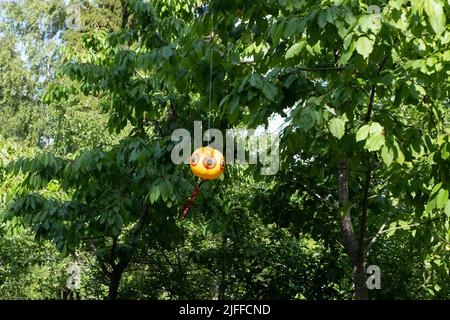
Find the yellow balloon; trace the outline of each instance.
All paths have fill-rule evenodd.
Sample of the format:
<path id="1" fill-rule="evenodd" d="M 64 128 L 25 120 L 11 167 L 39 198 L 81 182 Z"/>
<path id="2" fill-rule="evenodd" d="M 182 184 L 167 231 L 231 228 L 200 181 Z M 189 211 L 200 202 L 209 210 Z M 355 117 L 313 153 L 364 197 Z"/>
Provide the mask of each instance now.
<path id="1" fill-rule="evenodd" d="M 225 161 L 224 157 L 221 152 L 213 148 L 207 147 L 201 147 L 196 149 L 191 156 L 190 162 L 190 166 L 193 173 L 200 178 L 204 180 L 212 180 L 218 178 L 222 173 L 224 171 Z"/>

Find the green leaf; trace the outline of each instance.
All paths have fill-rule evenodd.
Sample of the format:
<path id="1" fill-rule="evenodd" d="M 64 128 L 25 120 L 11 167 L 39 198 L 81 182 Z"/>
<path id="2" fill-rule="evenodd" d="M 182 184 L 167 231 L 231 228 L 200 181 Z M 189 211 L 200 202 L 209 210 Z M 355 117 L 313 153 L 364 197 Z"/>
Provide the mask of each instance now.
<path id="1" fill-rule="evenodd" d="M 262 86 L 262 90 L 267 99 L 274 101 L 277 91 L 276 87 L 271 83 L 266 81 L 267 82 L 264 82 Z"/>
<path id="2" fill-rule="evenodd" d="M 137 159 L 137 151 L 138 153 L 137 149 L 133 149 L 133 150 L 130 154 L 129 161 L 131 162 L 135 162 Z"/>
<path id="3" fill-rule="evenodd" d="M 287 51 L 285 55 L 285 59 L 289 59 L 297 55 L 298 55 L 305 45 L 305 42 L 303 41 L 296 43 L 290 47 Z"/>
<path id="4" fill-rule="evenodd" d="M 437 200 L 436 205 L 437 209 L 441 209 L 445 207 L 446 203 L 448 200 L 449 193 L 447 189 L 441 188 L 438 193 L 436 199 Z"/>
<path id="5" fill-rule="evenodd" d="M 280 21 L 276 26 L 275 31 L 272 38 L 272 43 L 274 47 L 278 46 L 280 39 L 283 34 L 285 22 L 285 19 L 284 21 Z"/>
<path id="6" fill-rule="evenodd" d="M 308 106 L 304 108 L 297 108 L 296 111 L 293 116 L 294 123 L 301 129 L 306 133 L 307 132 L 312 128 L 314 127 L 315 123 L 315 118 L 314 111 L 313 107 L 309 106 Z"/>
<path id="7" fill-rule="evenodd" d="M 372 14 L 364 14 L 366 15 L 362 15 L 359 19 L 359 21 L 358 23 L 359 27 L 363 33 L 367 33 L 373 26 L 374 18 L 373 20 L 374 15 Z"/>
<path id="8" fill-rule="evenodd" d="M 396 150 L 396 162 L 400 164 L 400 165 L 404 163 L 405 159 L 404 155 L 400 147 L 400 146 L 396 140 L 394 142 L 394 146 Z"/>
<path id="9" fill-rule="evenodd" d="M 115 218 L 115 221 L 116 225 L 119 229 L 122 228 L 123 224 L 124 226 L 124 221 L 122 216 L 119 214 L 117 214 Z"/>
<path id="10" fill-rule="evenodd" d="M 67 246 L 65 243 L 62 247 L 62 250 L 61 248 L 60 252 L 62 256 L 66 256 L 67 252 Z"/>
<path id="11" fill-rule="evenodd" d="M 317 22 L 320 28 L 324 28 L 327 23 L 327 11 L 323 11 L 319 14 Z"/>
<path id="12" fill-rule="evenodd" d="M 234 122 L 238 121 L 239 115 L 240 117 L 240 112 L 239 105 L 240 97 L 239 95 L 235 95 L 231 101 L 228 106 L 228 115 L 230 122 L 234 123 Z"/>
<path id="13" fill-rule="evenodd" d="M 356 49 L 358 53 L 364 57 L 364 59 L 367 59 L 370 54 L 373 50 L 373 44 L 374 44 L 373 40 L 370 39 L 364 36 L 361 36 L 356 42 Z"/>
<path id="14" fill-rule="evenodd" d="M 297 78 L 294 74 L 290 74 L 286 79 L 283 84 L 284 87 L 289 88 L 292 83 L 296 80 L 297 80 Z"/>
<path id="15" fill-rule="evenodd" d="M 338 118 L 333 118 L 333 119 L 329 121 L 329 129 L 332 135 L 339 139 L 341 139 L 345 132 L 345 123 L 342 119 Z"/>
<path id="16" fill-rule="evenodd" d="M 442 55 L 443 60 L 446 61 L 450 61 L 450 50 L 446 50 L 448 51 L 445 51 Z"/>
<path id="17" fill-rule="evenodd" d="M 160 194 L 161 192 L 161 197 L 164 202 L 168 201 L 167 200 L 171 194 L 171 191 L 170 189 L 171 185 L 170 184 L 166 179 L 159 184 Z"/>
<path id="18" fill-rule="evenodd" d="M 148 196 L 148 199 L 152 204 L 156 202 L 158 199 L 160 195 L 160 190 L 159 186 L 154 186 L 151 190 Z"/>
<path id="19" fill-rule="evenodd" d="M 444 210 L 444 213 L 448 216 L 450 216 L 450 201 L 449 199 L 446 203 Z"/>
<path id="20" fill-rule="evenodd" d="M 346 35 L 344 39 L 343 44 L 344 49 L 348 49 L 351 45 L 352 43 L 354 46 L 355 42 L 353 40 L 352 42 L 354 34 L 355 33 L 351 32 L 350 33 Z M 354 51 L 354 48 L 353 49 Z"/>
<path id="21" fill-rule="evenodd" d="M 429 18 L 429 22 L 435 33 L 439 34 L 443 32 L 445 30 L 446 26 L 446 17 L 444 13 L 443 6 L 444 6 L 443 1 L 437 0 L 424 0 L 424 7 L 425 11 Z"/>
<path id="22" fill-rule="evenodd" d="M 392 222 L 389 226 L 388 230 L 390 231 L 388 233 L 387 231 L 386 237 L 389 238 L 395 234 L 395 232 L 399 229 L 395 229 L 397 228 L 397 222 Z"/>
<path id="23" fill-rule="evenodd" d="M 426 215 L 433 210 L 436 206 L 436 197 L 432 197 L 428 202 L 425 207 L 425 209 L 423 213 L 424 217 Z"/>
<path id="24" fill-rule="evenodd" d="M 450 155 L 450 153 L 448 149 L 449 149 L 449 145 L 450 144 L 446 143 L 442 146 L 441 151 L 441 158 L 444 160 L 448 159 Z"/>
<path id="25" fill-rule="evenodd" d="M 383 145 L 385 144 L 385 140 L 384 136 L 380 135 L 373 135 L 368 138 L 364 147 L 369 151 L 371 152 L 380 150 Z"/>
<path id="26" fill-rule="evenodd" d="M 288 22 L 284 31 L 284 38 L 288 38 L 295 33 L 297 27 L 299 22 L 299 19 L 296 17 L 292 17 Z"/>
<path id="27" fill-rule="evenodd" d="M 383 127 L 377 122 L 373 122 L 370 126 L 370 135 L 380 135 L 383 131 Z"/>
<path id="28" fill-rule="evenodd" d="M 37 207 L 37 202 L 35 197 L 31 197 L 30 199 L 31 203 L 31 207 L 34 211 Z"/>
<path id="29" fill-rule="evenodd" d="M 38 189 L 40 188 L 42 184 L 41 183 L 42 181 L 40 175 L 36 175 L 34 181 L 34 186 L 37 190 Z"/>
<path id="30" fill-rule="evenodd" d="M 338 61 L 338 64 L 341 65 L 345 65 L 348 61 L 353 55 L 355 48 L 355 42 L 351 42 L 350 47 L 343 53 Z"/>
<path id="31" fill-rule="evenodd" d="M 415 83 L 408 87 L 411 96 L 413 97 L 417 100 L 421 100 L 423 96 L 427 95 L 425 89 L 420 85 Z"/>
<path id="32" fill-rule="evenodd" d="M 335 21 L 337 17 L 338 7 L 334 6 L 330 6 L 329 8 L 328 6 L 326 13 L 327 11 L 327 20 L 331 25 Z"/>
<path id="33" fill-rule="evenodd" d="M 166 46 L 162 48 L 162 56 L 165 58 L 170 58 L 168 57 L 172 56 L 173 52 L 171 47 L 170 46 Z"/>
<path id="34" fill-rule="evenodd" d="M 442 182 L 441 182 L 437 184 L 433 187 L 433 188 L 431 192 L 431 195 L 433 195 L 438 192 L 442 185 Z"/>
<path id="35" fill-rule="evenodd" d="M 369 125 L 365 125 L 358 129 L 358 131 L 356 133 L 356 141 L 358 142 L 366 139 L 369 133 L 369 129 L 370 127 Z"/>
<path id="36" fill-rule="evenodd" d="M 394 158 L 394 154 L 392 149 L 387 147 L 388 146 L 384 145 L 383 146 L 381 150 L 381 156 L 385 164 L 389 167 L 392 163 Z"/>

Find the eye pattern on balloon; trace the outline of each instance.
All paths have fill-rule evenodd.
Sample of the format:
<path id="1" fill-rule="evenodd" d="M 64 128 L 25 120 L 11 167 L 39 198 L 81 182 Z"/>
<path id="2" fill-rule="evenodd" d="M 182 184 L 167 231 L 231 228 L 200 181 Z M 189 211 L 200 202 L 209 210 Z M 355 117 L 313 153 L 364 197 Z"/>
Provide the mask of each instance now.
<path id="1" fill-rule="evenodd" d="M 213 169 L 216 165 L 217 164 L 215 158 L 209 157 L 205 157 L 203 161 L 203 166 L 207 169 Z"/>
<path id="2" fill-rule="evenodd" d="M 191 156 L 190 162 L 190 166 L 193 173 L 202 180 L 212 180 L 216 179 L 223 173 L 225 166 L 225 161 L 223 156 L 221 152 L 216 149 L 208 147 L 201 147 L 196 149 Z"/>
<path id="3" fill-rule="evenodd" d="M 199 157 L 198 153 L 194 153 L 191 157 L 190 164 L 192 166 L 196 166 L 198 163 Z"/>

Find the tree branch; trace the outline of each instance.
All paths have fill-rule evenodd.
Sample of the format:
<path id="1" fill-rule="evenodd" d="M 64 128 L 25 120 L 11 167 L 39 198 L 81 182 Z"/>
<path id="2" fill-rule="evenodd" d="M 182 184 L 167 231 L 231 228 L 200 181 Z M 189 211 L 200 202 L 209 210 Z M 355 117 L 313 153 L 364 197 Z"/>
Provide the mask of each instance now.
<path id="1" fill-rule="evenodd" d="M 368 246 L 365 253 L 367 257 L 367 255 L 370 249 L 375 243 L 378 238 L 382 235 L 391 231 L 408 228 L 415 227 L 417 227 L 428 224 L 441 219 L 445 219 L 447 215 L 442 215 L 444 216 L 439 216 L 425 221 L 420 223 L 415 223 L 407 225 L 399 226 L 391 228 L 384 230 L 390 219 L 389 219 L 381 226 L 379 230 L 371 240 Z"/>
<path id="2" fill-rule="evenodd" d="M 142 230 L 144 226 L 149 210 L 149 205 L 145 202 L 144 202 L 139 219 L 139 220 L 134 229 L 131 238 L 130 245 L 133 253 L 135 251 L 138 237 Z"/>
<path id="3" fill-rule="evenodd" d="M 315 197 L 321 201 L 325 203 L 332 209 L 336 209 L 336 206 L 327 199 L 323 197 L 315 191 L 313 190 L 301 180 L 298 180 L 299 182 L 306 190 L 308 192 Z"/>
<path id="4" fill-rule="evenodd" d="M 295 71 L 303 71 L 312 72 L 331 71 L 341 71 L 346 69 L 346 67 L 343 67 L 331 66 L 329 67 L 299 67 L 295 68 Z"/>
<path id="5" fill-rule="evenodd" d="M 368 198 L 370 186 L 370 182 L 372 177 L 372 170 L 370 160 L 369 158 L 367 171 L 365 176 L 365 180 L 363 190 L 363 196 L 361 214 L 359 225 L 358 251 L 357 255 L 359 259 L 363 261 L 367 251 L 364 250 L 364 243 L 365 237 L 367 216 L 368 204 Z M 372 81 L 371 89 L 368 106 L 367 113 L 365 117 L 365 121 L 366 123 L 370 122 L 372 114 L 373 109 L 373 105 L 376 91 L 376 83 Z M 387 60 L 388 56 L 386 54 L 381 61 L 377 69 L 376 75 L 378 76 Z"/>
<path id="6" fill-rule="evenodd" d="M 366 123 L 370 121 L 373 108 L 374 99 L 376 90 L 376 84 L 374 81 L 371 86 L 371 90 L 370 92 L 368 108 L 367 113 L 365 119 Z M 381 61 L 377 69 L 376 75 L 378 76 L 380 74 L 383 67 L 387 60 L 388 56 L 386 54 Z"/>
<path id="7" fill-rule="evenodd" d="M 82 237 L 81 240 L 95 240 L 107 237 L 110 235 L 99 235 L 101 236 L 86 237 Z"/>
<path id="8" fill-rule="evenodd" d="M 371 114 L 373 109 L 374 96 L 375 96 L 376 87 L 375 83 L 372 83 L 371 88 L 371 92 L 370 92 L 368 108 L 367 113 L 365 117 L 365 122 L 369 122 L 371 118 Z"/>
<path id="9" fill-rule="evenodd" d="M 436 232 L 436 233 L 441 240 L 448 245 L 450 245 L 450 242 L 443 237 L 440 233 Z"/>
<path id="10" fill-rule="evenodd" d="M 383 231 L 386 227 L 390 221 L 390 217 L 386 222 L 382 224 L 382 225 L 379 229 L 375 235 L 371 240 L 367 246 L 364 252 L 364 256 L 367 257 L 370 250 L 375 243 L 378 238 L 383 234 Z"/>

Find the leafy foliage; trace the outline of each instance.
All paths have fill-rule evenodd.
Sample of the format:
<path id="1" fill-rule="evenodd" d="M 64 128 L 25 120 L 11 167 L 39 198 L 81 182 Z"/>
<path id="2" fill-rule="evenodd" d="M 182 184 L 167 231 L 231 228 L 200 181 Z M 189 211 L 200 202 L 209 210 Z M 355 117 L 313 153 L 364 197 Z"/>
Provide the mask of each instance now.
<path id="1" fill-rule="evenodd" d="M 351 298 L 353 284 L 357 298 L 368 297 L 361 285 L 365 264 L 378 264 L 387 280 L 382 291 L 370 293 L 374 298 L 439 298 L 448 294 L 449 188 L 449 52 L 450 31 L 446 13 L 450 4 L 441 0 L 413 1 L 370 1 L 381 7 L 381 15 L 367 13 L 367 2 L 340 0 L 308 1 L 275 0 L 263 1 L 150 1 L 123 1 L 99 1 L 96 6 L 82 1 L 84 30 L 67 30 L 60 23 L 65 11 L 50 11 L 46 35 L 52 34 L 53 26 L 65 31 L 63 38 L 67 43 L 54 64 L 63 68 L 47 77 L 40 103 L 31 95 L 22 95 L 17 102 L 13 92 L 30 71 L 10 65 L 0 83 L 7 97 L 2 103 L 17 123 L 21 119 L 16 107 L 24 100 L 47 107 L 49 127 L 43 135 L 56 141 L 49 149 L 26 157 L 16 157 L 1 174 L 15 176 L 19 185 L 7 193 L 11 199 L 5 211 L 5 219 L 30 228 L 37 238 L 52 241 L 63 256 L 81 251 L 95 258 L 95 277 L 108 287 L 108 297 L 165 298 Z M 205 185 L 192 212 L 192 221 L 176 222 L 177 214 L 195 182 L 185 166 L 176 166 L 170 161 L 171 133 L 175 128 L 192 128 L 193 121 L 211 119 L 211 126 L 224 130 L 231 127 L 253 128 L 267 124 L 273 115 L 282 116 L 280 170 L 275 176 L 259 176 L 255 166 L 227 168 L 224 180 Z M 13 40 L 0 59 L 18 59 Z M 26 10 L 17 4 L 9 12 L 19 21 Z M 19 25 L 14 31 L 21 41 L 27 32 Z M 41 28 L 32 31 L 38 40 Z M 42 73 L 42 66 L 30 70 Z"/>

